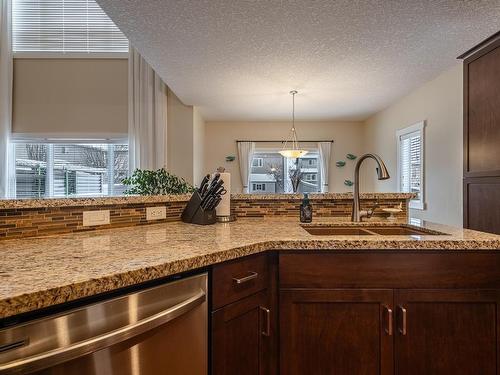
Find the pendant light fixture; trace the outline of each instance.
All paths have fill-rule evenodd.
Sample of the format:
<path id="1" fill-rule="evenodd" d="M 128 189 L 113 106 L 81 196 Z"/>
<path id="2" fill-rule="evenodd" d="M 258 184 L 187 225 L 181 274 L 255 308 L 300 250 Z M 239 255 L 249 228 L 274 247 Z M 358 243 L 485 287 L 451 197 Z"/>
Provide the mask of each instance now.
<path id="1" fill-rule="evenodd" d="M 292 122 L 291 135 L 289 140 L 285 140 L 282 150 L 280 152 L 281 155 L 287 158 L 298 158 L 302 157 L 308 153 L 308 151 L 301 149 L 298 141 L 295 126 L 295 95 L 298 93 L 295 89 L 289 92 L 292 96 Z"/>

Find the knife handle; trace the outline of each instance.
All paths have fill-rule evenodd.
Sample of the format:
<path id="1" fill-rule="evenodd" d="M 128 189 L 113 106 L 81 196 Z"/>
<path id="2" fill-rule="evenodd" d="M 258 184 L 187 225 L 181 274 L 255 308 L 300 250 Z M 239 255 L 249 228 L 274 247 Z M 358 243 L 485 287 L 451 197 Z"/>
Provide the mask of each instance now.
<path id="1" fill-rule="evenodd" d="M 220 196 L 216 198 L 212 204 L 211 208 L 210 209 L 212 210 L 216 208 L 221 201 L 222 200 L 222 196 L 221 198 Z"/>

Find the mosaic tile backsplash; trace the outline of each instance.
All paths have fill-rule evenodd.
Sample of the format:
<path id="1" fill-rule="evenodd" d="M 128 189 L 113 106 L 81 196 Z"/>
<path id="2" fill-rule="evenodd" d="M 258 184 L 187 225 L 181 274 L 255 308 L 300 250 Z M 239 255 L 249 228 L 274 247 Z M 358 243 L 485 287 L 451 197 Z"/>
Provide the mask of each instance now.
<path id="1" fill-rule="evenodd" d="M 178 221 L 190 196 L 181 196 L 171 197 L 131 197 L 109 198 L 87 198 L 68 200 L 57 199 L 51 200 L 8 200 L 0 201 L 0 240 L 5 239 L 51 235 L 111 228 L 125 227 L 165 222 Z M 239 194 L 232 196 L 231 207 L 232 212 L 238 217 L 298 217 L 300 202 L 300 197 L 295 195 L 255 196 Z M 314 217 L 350 217 L 352 201 L 348 195 L 341 193 L 332 193 L 325 195 L 316 194 L 310 199 L 313 207 Z M 380 207 L 375 211 L 374 218 L 380 219 L 388 216 L 380 209 L 387 207 L 396 207 L 402 202 L 403 211 L 397 215 L 398 220 L 407 220 L 407 199 L 412 195 L 393 193 L 366 193 L 361 196 L 361 209 L 371 208 L 376 202 Z M 110 225 L 83 227 L 83 211 L 110 209 Z M 146 221 L 146 207 L 165 206 L 167 215 L 164 220 Z"/>

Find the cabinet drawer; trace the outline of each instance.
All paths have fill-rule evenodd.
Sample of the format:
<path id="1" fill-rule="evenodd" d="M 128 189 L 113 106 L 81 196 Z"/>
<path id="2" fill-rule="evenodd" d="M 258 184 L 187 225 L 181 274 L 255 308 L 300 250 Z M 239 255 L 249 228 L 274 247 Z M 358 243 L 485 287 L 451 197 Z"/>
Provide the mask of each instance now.
<path id="1" fill-rule="evenodd" d="M 241 299 L 268 287 L 269 281 L 268 256 L 265 253 L 261 255 L 252 256 L 221 264 L 214 266 L 212 277 L 212 290 L 213 310 Z"/>
<path id="2" fill-rule="evenodd" d="M 319 253 L 301 253 L 279 254 L 279 278 L 280 288 L 439 288 L 500 288 L 500 253 L 492 251 L 454 251 L 450 250 L 436 251 L 419 251 L 401 250 L 397 252 L 381 251 L 376 253 L 363 251 Z"/>

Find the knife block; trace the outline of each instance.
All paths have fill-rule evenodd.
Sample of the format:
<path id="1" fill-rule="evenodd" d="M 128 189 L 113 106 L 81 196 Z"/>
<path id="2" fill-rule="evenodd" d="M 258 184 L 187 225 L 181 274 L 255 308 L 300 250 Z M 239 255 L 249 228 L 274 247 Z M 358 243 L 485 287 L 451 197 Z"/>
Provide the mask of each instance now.
<path id="1" fill-rule="evenodd" d="M 207 225 L 216 223 L 216 214 L 215 209 L 211 210 L 204 210 L 201 206 L 202 199 L 198 191 L 195 191 L 186 206 L 181 216 L 181 220 L 186 223 L 189 223 L 201 225 Z"/>

